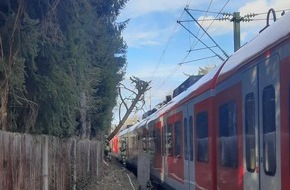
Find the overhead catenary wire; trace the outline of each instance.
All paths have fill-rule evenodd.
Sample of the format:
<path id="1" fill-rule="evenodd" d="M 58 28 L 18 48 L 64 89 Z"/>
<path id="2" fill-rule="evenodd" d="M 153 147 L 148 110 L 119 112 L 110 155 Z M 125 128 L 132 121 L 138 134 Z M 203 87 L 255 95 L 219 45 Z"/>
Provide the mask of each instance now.
<path id="1" fill-rule="evenodd" d="M 192 32 L 181 23 L 181 21 L 177 21 L 181 26 L 191 34 L 201 43 L 206 47 L 220 59 L 223 61 L 226 60 L 218 54 L 214 51 L 213 51 L 211 47 L 206 44 L 200 39 Z"/>
<path id="2" fill-rule="evenodd" d="M 186 7 L 185 9 L 184 9 L 195 22 L 205 33 L 214 43 L 222 52 L 226 57 L 227 58 L 230 56 L 218 45 L 215 41 L 208 33 L 199 23 L 192 15 L 188 10 Z M 199 38 L 198 40 L 201 42 L 202 42 Z M 209 49 L 213 52 L 210 47 Z M 181 22 L 183 21 L 179 21 L 179 23 Z M 198 38 L 197 36 L 196 38 Z M 223 60 L 224 62 L 224 59 Z"/>
<path id="3" fill-rule="evenodd" d="M 179 63 L 177 67 L 172 71 L 174 72 L 171 72 L 161 84 L 158 89 L 159 91 L 160 89 L 166 82 L 171 76 L 173 76 L 174 73 L 179 69 L 183 62 L 185 62 L 185 61 L 189 55 L 192 51 L 190 49 L 187 54 L 183 59 L 183 61 Z M 224 60 L 224 58 L 223 58 L 219 55 L 215 53 L 214 54 L 216 55 L 212 57 L 219 57 L 223 62 Z M 216 46 L 207 46 L 205 43 L 206 49 L 210 49 Z M 186 8 L 188 8 L 191 1 L 192 0 L 189 0 L 186 6 Z M 228 0 L 221 10 L 220 12 L 221 12 L 230 0 Z M 183 26 L 184 28 L 195 36 L 193 33 Z M 196 44 L 195 45 L 198 43 L 200 39 L 195 37 L 195 39 L 197 39 L 198 40 Z M 211 5 L 211 2 L 208 7 L 208 11 Z M 185 11 L 184 9 L 182 15 L 183 15 Z M 191 48 L 192 50 L 194 46 L 191 46 Z M 177 20 L 180 20 L 181 16 L 180 18 Z M 181 26 L 182 24 L 179 23 Z M 207 31 L 209 28 L 208 26 Z M 200 42 L 203 43 L 201 40 Z M 202 37 L 204 35 L 203 33 Z M 178 21 L 176 22 L 178 23 Z"/>
<path id="4" fill-rule="evenodd" d="M 163 51 L 161 56 L 158 62 L 158 63 L 155 68 L 151 77 L 151 81 L 156 72 L 162 59 L 163 59 L 163 55 L 164 56 L 167 49 L 170 41 L 171 41 L 176 30 L 178 26 L 177 22 L 175 25 L 175 27 L 170 36 Z M 180 65 L 177 65 L 173 71 L 167 76 L 165 80 L 160 84 L 155 93 L 159 91 L 164 85 L 169 78 L 177 72 L 180 67 Z M 179 18 L 178 19 L 178 20 L 181 19 L 185 12 L 184 10 L 183 10 Z M 191 2 L 191 0 L 188 0 L 187 5 L 186 3 L 185 7 L 189 7 L 189 6 Z"/>
<path id="5" fill-rule="evenodd" d="M 186 59 L 189 55 L 191 51 L 196 51 L 194 50 L 189 50 L 187 54 L 183 59 L 182 62 L 180 62 L 170 74 L 170 75 L 167 76 L 167 77 L 162 83 L 158 89 L 159 89 L 165 84 L 167 80 L 177 72 L 180 67 L 181 67 L 182 63 L 184 63 Z M 188 8 L 189 4 L 188 5 L 187 3 L 186 8 Z M 183 10 L 183 14 L 185 11 L 186 10 Z M 211 4 L 212 3 L 210 3 L 209 8 Z M 180 20 L 181 16 L 180 18 L 177 20 Z M 212 45 L 211 47 L 213 47 Z M 207 47 L 206 49 L 208 49 Z M 178 24 L 178 21 L 177 22 Z"/>
<path id="6" fill-rule="evenodd" d="M 192 60 L 184 62 L 179 63 L 179 65 L 186 64 L 184 63 L 189 63 L 199 61 L 212 58 L 216 57 L 216 55 L 211 56 L 205 57 L 198 59 Z"/>
<path id="7" fill-rule="evenodd" d="M 263 15 L 268 14 L 268 12 L 261 12 L 259 13 L 250 13 L 246 14 L 243 16 L 241 16 L 241 20 L 239 21 L 244 22 L 257 21 L 261 20 L 263 21 L 268 19 L 262 18 L 253 18 L 255 17 Z M 234 16 L 233 15 L 232 13 L 220 12 L 222 13 L 217 12 L 213 12 L 209 11 L 209 13 L 217 14 L 218 15 L 222 15 L 226 17 L 218 18 L 216 17 L 211 19 L 209 18 L 206 19 L 204 18 L 200 20 L 199 19 L 195 19 L 199 22 L 212 21 L 218 21 L 231 20 L 230 16 Z M 275 12 L 282 12 L 289 11 L 290 9 L 286 8 L 288 9 L 280 10 L 275 10 Z M 189 9 L 187 10 L 202 12 L 206 12 L 208 11 L 193 9 Z M 186 22 L 193 22 L 193 20 L 183 20 Z"/>
<path id="8" fill-rule="evenodd" d="M 219 14 L 221 14 L 225 7 L 226 7 L 230 0 L 228 0 L 223 6 L 219 12 L 217 12 L 217 14 L 215 18 L 217 18 Z M 206 29 L 206 31 L 208 31 L 214 22 L 214 19 Z M 192 45 L 191 49 L 192 49 L 198 44 L 198 40 L 196 43 Z M 199 38 L 202 38 L 203 37 L 205 33 L 203 33 L 203 35 Z M 192 8 L 191 10 L 193 10 Z"/>
<path id="9" fill-rule="evenodd" d="M 200 48 L 192 49 L 188 50 L 188 52 L 197 51 L 207 49 L 209 48 L 205 47 L 204 48 Z M 218 47 L 216 46 L 208 46 L 211 48 Z"/>
<path id="10" fill-rule="evenodd" d="M 231 15 L 231 13 L 223 12 L 219 11 L 221 12 L 210 11 L 195 9 L 188 8 L 188 10 L 196 12 L 205 12 L 213 14 L 222 15 Z M 275 10 L 275 12 L 279 12 L 288 11 L 290 10 L 290 8 L 286 8 L 288 9 Z M 257 15 L 261 15 L 269 13 L 267 12 L 262 12 L 258 13 L 254 13 Z"/>
<path id="11" fill-rule="evenodd" d="M 206 11 L 205 12 L 204 18 L 201 22 L 201 26 L 202 25 L 206 16 L 208 15 L 209 11 L 210 8 L 212 4 L 212 0 L 211 0 L 208 6 Z M 199 28 L 196 36 L 199 36 L 199 31 L 200 33 L 201 28 Z M 196 43 L 196 39 L 195 39 L 190 47 L 194 46 L 192 45 Z M 203 33 L 202 36 L 204 35 Z M 191 47 L 190 49 L 192 49 Z M 188 7 L 187 8 L 188 10 Z"/>
<path id="12" fill-rule="evenodd" d="M 169 45 L 169 44 L 173 38 L 174 35 L 176 30 L 177 30 L 178 24 L 176 23 L 166 43 L 165 48 L 164 48 L 160 57 L 154 70 L 152 73 L 151 78 L 150 76 L 150 81 L 151 81 L 155 74 L 165 54 Z M 180 19 L 182 17 L 185 12 L 184 9 L 179 18 Z"/>
<path id="13" fill-rule="evenodd" d="M 183 61 L 185 61 L 187 57 L 188 57 L 191 52 L 190 50 L 194 49 L 194 47 L 200 42 L 198 41 L 196 41 L 196 44 L 194 41 L 190 49 L 187 54 L 184 58 Z M 220 13 L 221 15 L 222 13 L 222 12 L 226 6 L 229 2 L 231 0 L 228 0 L 223 6 L 219 12 L 213 12 L 218 14 L 217 15 L 215 18 L 216 19 Z M 209 9 L 211 5 L 211 2 L 210 5 L 209 5 L 207 10 L 205 11 L 200 11 L 203 12 L 207 13 L 204 15 L 207 15 L 209 13 L 214 13 L 210 11 L 209 10 Z M 214 21 L 214 19 L 206 29 L 207 32 L 208 30 L 212 25 Z M 203 37 L 205 33 L 204 33 L 198 38 L 201 40 L 202 36 Z M 195 9 L 190 9 L 187 7 L 185 7 L 189 9 L 187 10 L 197 10 Z M 211 45 L 210 48 L 213 48 Z M 190 21 L 192 21 L 191 19 Z M 198 36 L 197 34 L 196 36 Z M 206 49 L 208 49 L 207 47 Z"/>
<path id="14" fill-rule="evenodd" d="M 166 78 L 161 84 L 157 90 L 155 91 L 157 92 L 164 86 L 168 79 L 174 75 L 178 70 L 181 66 L 183 64 L 178 64 L 175 68 Z M 189 50 L 187 54 L 184 58 L 182 62 L 180 63 L 184 62 L 189 55 L 192 51 Z M 223 62 L 224 60 L 224 58 L 223 58 L 219 55 L 215 53 L 214 54 L 216 55 L 212 57 L 219 57 Z M 220 14 L 226 6 L 230 0 L 228 0 L 225 4 L 220 11 Z M 199 42 L 203 43 L 203 42 L 198 40 L 195 44 L 194 46 L 193 44 L 191 49 L 193 49 Z M 188 8 L 191 1 L 192 0 L 189 0 L 186 6 L 184 7 Z M 161 59 L 160 57 L 160 62 L 163 57 L 165 53 L 165 51 L 167 48 L 167 46 L 163 53 Z M 182 14 L 178 20 L 180 20 L 180 19 L 183 15 L 185 11 L 184 9 L 182 13 Z M 209 29 L 213 22 L 213 20 L 209 27 L 207 27 L 206 32 Z M 211 46 L 207 46 L 206 44 L 207 48 L 208 49 L 213 47 Z M 158 65 L 154 71 L 154 75 L 156 71 L 158 67 Z M 188 31 L 190 32 L 189 29 Z M 204 34 L 201 36 L 202 37 Z M 200 38 L 195 38 L 198 39 Z"/>
<path id="15" fill-rule="evenodd" d="M 159 87 L 157 89 L 157 93 L 159 89 L 160 91 L 161 87 L 163 87 L 168 79 L 175 74 L 180 67 L 182 65 L 177 65 L 173 71 L 167 76 L 165 80 L 163 80 L 163 81 Z"/>

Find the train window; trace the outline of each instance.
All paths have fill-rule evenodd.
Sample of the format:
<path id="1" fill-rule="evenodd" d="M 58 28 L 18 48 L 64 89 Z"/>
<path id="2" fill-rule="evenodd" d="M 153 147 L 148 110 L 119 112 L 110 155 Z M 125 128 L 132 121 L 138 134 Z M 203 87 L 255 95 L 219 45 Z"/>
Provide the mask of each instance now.
<path id="1" fill-rule="evenodd" d="M 175 152 L 174 156 L 179 158 L 180 157 L 182 156 L 182 136 L 181 125 L 181 121 L 177 121 L 176 123 L 175 121 L 174 128 L 174 151 L 175 149 L 174 154 Z"/>
<path id="2" fill-rule="evenodd" d="M 237 130 L 237 114 L 236 103 L 234 102 L 229 102 L 219 107 L 219 136 L 220 158 L 220 162 L 221 166 L 234 168 L 238 166 L 238 151 Z"/>
<path id="3" fill-rule="evenodd" d="M 166 145 L 165 147 L 166 143 L 166 128 L 165 124 L 162 128 L 162 146 L 163 156 L 165 156 L 166 152 Z"/>
<path id="4" fill-rule="evenodd" d="M 190 157 L 190 161 L 193 161 L 193 134 L 194 136 L 193 129 L 193 118 L 191 115 L 189 118 L 189 138 L 190 136 L 189 141 L 190 139 L 189 147 Z"/>
<path id="5" fill-rule="evenodd" d="M 189 158 L 188 153 L 188 137 L 187 139 L 188 131 L 187 120 L 188 119 L 184 118 L 184 148 L 185 160 L 188 160 L 188 156 Z"/>
<path id="6" fill-rule="evenodd" d="M 263 91 L 262 107 L 263 111 L 263 152 L 264 162 L 263 162 L 265 174 L 272 176 L 274 176 L 276 171 L 276 121 L 275 100 L 275 90 L 273 85 L 269 85 L 264 88 Z"/>
<path id="7" fill-rule="evenodd" d="M 198 113 L 196 117 L 196 130 L 197 156 L 197 161 L 202 162 L 207 162 L 209 161 L 208 144 L 208 112 L 205 111 L 205 112 Z"/>
<path id="8" fill-rule="evenodd" d="M 149 138 L 149 142 L 147 143 L 149 143 L 148 148 L 149 146 L 149 152 L 150 154 L 154 154 L 154 153 L 156 150 L 156 130 L 153 130 Z"/>
<path id="9" fill-rule="evenodd" d="M 255 100 L 254 93 L 250 93 L 246 95 L 245 100 L 245 135 L 246 141 L 245 139 L 246 161 L 246 166 L 248 171 L 250 172 L 254 172 L 256 167 L 256 145 L 255 126 Z"/>
<path id="10" fill-rule="evenodd" d="M 155 134 L 155 136 L 154 140 L 156 152 L 158 155 L 161 154 L 161 133 L 159 128 L 155 128 L 155 132 L 154 130 Z"/>
<path id="11" fill-rule="evenodd" d="M 166 140 L 167 138 L 167 144 L 166 142 L 167 148 L 167 155 L 169 156 L 173 156 L 173 152 L 172 141 L 172 126 L 170 123 L 167 127 L 167 136 Z"/>

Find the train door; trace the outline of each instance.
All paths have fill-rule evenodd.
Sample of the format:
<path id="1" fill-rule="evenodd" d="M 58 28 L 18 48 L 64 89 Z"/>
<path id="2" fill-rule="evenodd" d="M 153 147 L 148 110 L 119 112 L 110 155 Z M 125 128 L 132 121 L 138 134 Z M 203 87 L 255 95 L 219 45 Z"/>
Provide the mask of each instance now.
<path id="1" fill-rule="evenodd" d="M 153 154 L 153 164 L 154 172 L 157 172 L 157 176 L 160 178 L 162 173 L 162 157 L 161 134 L 161 122 L 159 121 L 154 124 L 153 133 L 152 142 L 152 146 L 151 150 Z"/>
<path id="2" fill-rule="evenodd" d="M 181 109 L 178 113 L 177 109 L 176 111 L 172 111 L 170 116 L 166 118 L 166 125 L 167 129 L 166 134 L 166 148 L 167 170 L 166 183 L 176 189 L 184 189 L 184 165 L 183 144 L 183 112 Z"/>
<path id="3" fill-rule="evenodd" d="M 166 145 L 166 141 L 167 133 L 166 135 L 167 129 L 166 122 L 162 121 L 162 126 L 163 124 L 162 129 L 162 164 L 163 172 L 163 176 L 161 176 L 161 180 L 164 181 L 166 177 L 167 179 L 168 173 L 168 168 L 166 152 L 167 150 Z"/>
<path id="4" fill-rule="evenodd" d="M 195 161 L 195 184 L 198 189 L 203 189 L 212 190 L 216 189 L 216 154 L 215 149 L 216 145 L 215 136 L 215 126 L 213 114 L 213 105 L 214 97 L 207 97 L 204 99 L 200 100 L 197 98 L 197 102 L 194 106 L 194 133 Z"/>
<path id="5" fill-rule="evenodd" d="M 279 77 L 279 59 L 277 55 L 274 55 L 247 71 L 243 75 L 243 120 L 244 118 L 243 127 L 243 145 L 244 173 L 244 189 L 251 190 L 251 189 L 256 190 L 257 189 L 264 190 L 281 189 L 281 169 L 280 165 L 281 161 L 280 152 L 280 112 Z"/>
<path id="6" fill-rule="evenodd" d="M 194 189 L 194 179 L 195 179 L 194 175 L 195 167 L 194 169 L 193 152 L 193 138 L 194 136 L 193 131 L 194 133 L 193 126 L 193 108 L 192 110 L 193 105 L 191 104 L 186 106 L 186 110 L 184 116 L 184 177 L 185 185 L 186 189 Z"/>

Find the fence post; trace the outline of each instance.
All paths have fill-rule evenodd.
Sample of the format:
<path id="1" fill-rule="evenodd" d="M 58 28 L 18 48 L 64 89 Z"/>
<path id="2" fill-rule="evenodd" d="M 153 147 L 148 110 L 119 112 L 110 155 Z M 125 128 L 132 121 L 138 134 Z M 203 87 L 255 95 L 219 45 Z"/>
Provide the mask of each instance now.
<path id="1" fill-rule="evenodd" d="M 42 156 L 43 167 L 42 168 L 43 184 L 43 190 L 48 190 L 48 136 L 43 136 L 44 140 L 44 143 L 42 151 L 43 151 Z"/>
<path id="2" fill-rule="evenodd" d="M 71 188 L 72 190 L 76 190 L 76 182 L 77 178 L 76 165 L 76 148 L 77 150 L 76 145 L 77 147 L 76 142 L 76 140 L 77 139 L 73 138 L 71 140 Z"/>
<path id="3" fill-rule="evenodd" d="M 88 140 L 86 141 L 88 145 L 87 148 L 88 146 L 87 155 L 87 171 L 86 175 L 90 177 L 91 177 L 90 174 L 90 168 L 93 166 L 91 166 L 90 151 L 90 146 L 92 141 Z"/>

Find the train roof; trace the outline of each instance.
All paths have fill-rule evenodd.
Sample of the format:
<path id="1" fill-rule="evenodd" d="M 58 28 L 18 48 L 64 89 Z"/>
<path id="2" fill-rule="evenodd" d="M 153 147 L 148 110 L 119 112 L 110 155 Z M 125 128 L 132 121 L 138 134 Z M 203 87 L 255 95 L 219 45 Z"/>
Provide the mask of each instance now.
<path id="1" fill-rule="evenodd" d="M 290 31 L 290 23 L 289 25 L 290 17 L 290 12 L 285 14 L 285 15 L 278 19 L 253 39 L 242 47 L 229 58 L 224 65 L 220 73 L 218 78 L 217 83 L 219 83 L 223 81 L 244 65 L 249 61 L 254 59 L 261 55 L 264 52 L 280 43 L 283 40 L 289 37 Z"/>

